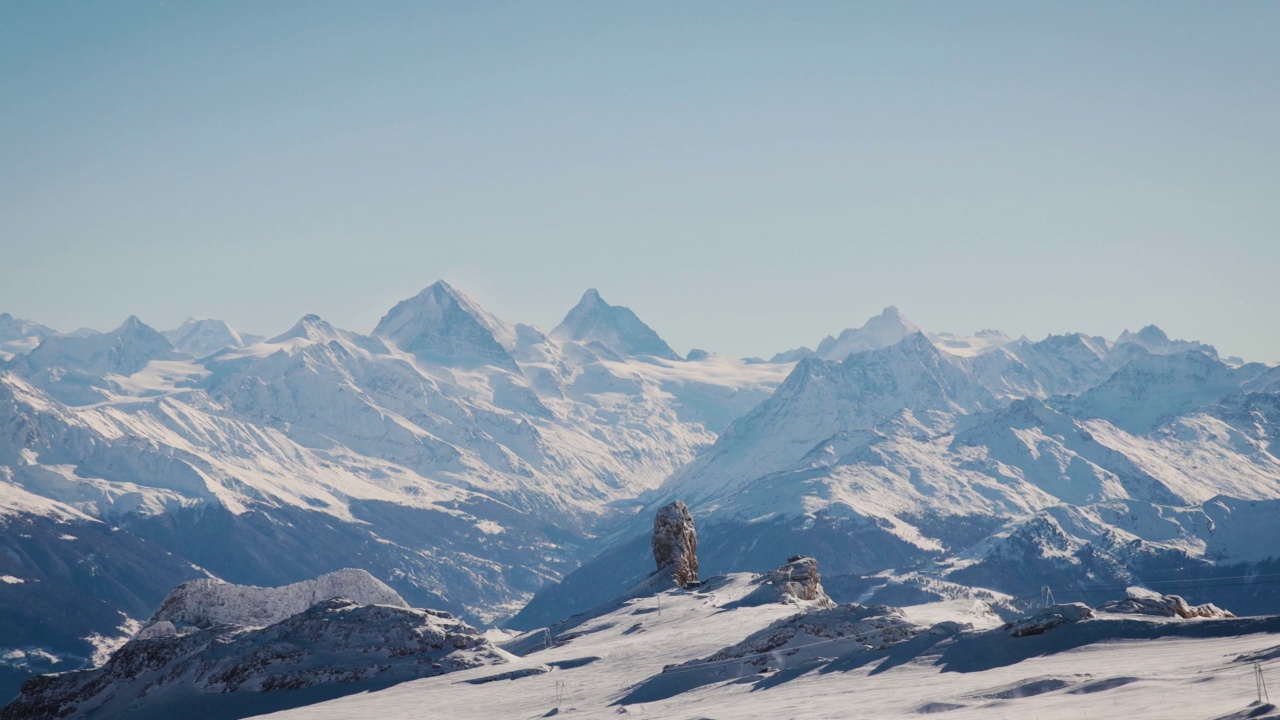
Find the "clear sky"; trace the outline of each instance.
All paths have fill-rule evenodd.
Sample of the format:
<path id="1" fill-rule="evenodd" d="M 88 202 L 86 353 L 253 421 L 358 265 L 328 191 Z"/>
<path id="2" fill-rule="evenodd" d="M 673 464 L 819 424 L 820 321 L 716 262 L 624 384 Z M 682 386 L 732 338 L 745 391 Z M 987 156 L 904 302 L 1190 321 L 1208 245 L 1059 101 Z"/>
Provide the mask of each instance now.
<path id="1" fill-rule="evenodd" d="M 588 286 L 635 311 L 681 352 L 695 346 L 732 355 L 765 355 L 818 340 L 894 304 L 924 328 L 967 333 L 987 326 L 1033 337 L 1074 330 L 1110 335 L 1151 323 L 1250 359 L 1280 361 L 1280 3 L 652 2 L 27 2 L 0 0 L 0 309 L 63 329 L 115 327 L 130 313 L 163 330 L 190 316 L 223 318 L 248 331 L 275 335 L 311 311 L 345 328 L 367 332 L 393 303 L 444 277 L 508 320 L 553 327 Z"/>

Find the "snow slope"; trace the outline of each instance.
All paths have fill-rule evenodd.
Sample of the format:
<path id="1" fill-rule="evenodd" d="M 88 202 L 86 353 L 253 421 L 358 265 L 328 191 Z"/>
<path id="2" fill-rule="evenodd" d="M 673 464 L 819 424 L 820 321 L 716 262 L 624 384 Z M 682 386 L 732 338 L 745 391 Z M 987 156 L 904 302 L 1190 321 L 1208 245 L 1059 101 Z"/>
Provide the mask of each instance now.
<path id="1" fill-rule="evenodd" d="M 191 355 L 196 358 L 202 358 L 226 348 L 239 348 L 261 341 L 264 337 L 242 333 L 221 320 L 188 318 L 179 328 L 161 332 L 177 350 Z"/>
<path id="2" fill-rule="evenodd" d="M 1277 670 L 1280 623 L 1276 618 L 1229 620 L 1135 618 L 1096 614 L 1094 619 L 1060 626 L 1033 636 L 1015 637 L 959 608 L 940 605 L 903 609 L 848 606 L 797 615 L 791 604 L 736 605 L 758 578 L 743 574 L 714 578 L 699 589 L 668 590 L 619 602 L 516 642 L 526 653 L 504 669 L 508 678 L 524 667 L 531 672 L 513 679 L 484 682 L 496 674 L 490 669 L 469 670 L 446 678 L 417 680 L 363 696 L 354 696 L 265 716 L 280 720 L 316 720 L 364 716 L 392 719 L 417 717 L 425 704 L 441 716 L 483 718 L 643 716 L 656 718 L 911 717 L 943 711 L 947 717 L 1125 717 L 1216 718 L 1249 711 L 1254 692 L 1251 660 L 1258 657 L 1272 676 Z"/>

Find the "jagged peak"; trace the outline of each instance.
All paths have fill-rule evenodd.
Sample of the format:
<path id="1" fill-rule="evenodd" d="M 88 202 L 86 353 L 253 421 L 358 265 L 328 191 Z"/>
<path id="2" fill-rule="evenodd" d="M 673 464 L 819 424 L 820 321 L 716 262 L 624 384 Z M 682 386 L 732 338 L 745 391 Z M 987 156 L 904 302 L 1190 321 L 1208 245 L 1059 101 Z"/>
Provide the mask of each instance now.
<path id="1" fill-rule="evenodd" d="M 1133 343 L 1140 346 L 1151 352 L 1159 354 L 1170 354 L 1190 350 L 1200 351 L 1218 357 L 1217 349 L 1212 346 L 1198 341 L 1172 339 L 1160 328 L 1153 324 L 1148 324 L 1135 333 L 1125 329 L 1114 343 L 1118 345 Z"/>
<path id="2" fill-rule="evenodd" d="M 1136 336 L 1144 339 L 1155 340 L 1166 342 L 1170 339 L 1168 335 L 1164 331 L 1154 324 L 1149 324 L 1137 332 Z"/>
<path id="3" fill-rule="evenodd" d="M 328 339 L 338 336 L 339 332 L 336 328 L 316 314 L 306 314 L 299 319 L 288 331 L 268 340 L 269 343 L 281 343 L 295 339 L 307 339 L 319 341 Z"/>
<path id="4" fill-rule="evenodd" d="M 595 288 L 589 288 L 579 301 L 566 315 L 564 319 L 551 333 L 553 338 L 587 343 L 596 342 L 620 356 L 648 355 L 677 361 L 681 357 L 649 326 L 639 319 L 628 307 L 609 305 Z"/>
<path id="5" fill-rule="evenodd" d="M 381 319 L 374 331 L 374 335 L 386 339 L 423 360 L 448 364 L 489 364 L 513 369 L 517 366 L 509 353 L 516 348 L 517 336 L 515 328 L 485 310 L 467 295 L 443 280 L 437 280 L 416 295 L 398 303 Z"/>

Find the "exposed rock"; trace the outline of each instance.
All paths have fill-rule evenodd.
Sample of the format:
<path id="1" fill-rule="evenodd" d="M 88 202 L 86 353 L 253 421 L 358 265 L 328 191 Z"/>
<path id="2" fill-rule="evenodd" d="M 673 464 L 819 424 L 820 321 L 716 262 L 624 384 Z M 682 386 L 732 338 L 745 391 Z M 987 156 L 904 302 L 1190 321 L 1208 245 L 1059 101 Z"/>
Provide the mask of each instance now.
<path id="1" fill-rule="evenodd" d="M 1188 604 L 1180 595 L 1168 595 L 1131 595 L 1122 600 L 1106 602 L 1097 609 L 1102 612 L 1122 614 L 1135 614 L 1165 617 L 1178 617 L 1186 619 L 1197 618 L 1231 618 L 1236 616 L 1232 613 L 1219 608 L 1211 603 L 1193 606 Z"/>
<path id="2" fill-rule="evenodd" d="M 652 546 L 658 572 L 669 571 L 676 584 L 681 588 L 698 582 L 697 540 L 693 517 L 684 502 L 676 500 L 658 510 L 655 516 Z"/>
<path id="3" fill-rule="evenodd" d="M 811 557 L 791 556 L 786 564 L 768 574 L 766 580 L 781 590 L 781 594 L 802 601 L 813 602 L 817 607 L 826 608 L 836 607 L 836 603 L 825 592 L 820 581 L 817 560 Z"/>
<path id="4" fill-rule="evenodd" d="M 796 555 L 790 558 L 786 564 L 757 578 L 753 582 L 757 587 L 733 605 L 748 607 L 771 603 L 786 603 L 795 604 L 809 610 L 828 609 L 836 607 L 837 603 L 826 594 L 821 584 L 818 573 L 817 562 L 814 558 Z"/>
<path id="5" fill-rule="evenodd" d="M 1041 610 L 1035 614 L 1012 623 L 1009 627 L 1009 634 L 1014 637 L 1022 637 L 1041 634 L 1053 628 L 1094 618 L 1094 611 L 1083 603 L 1068 603 L 1050 606 Z"/>

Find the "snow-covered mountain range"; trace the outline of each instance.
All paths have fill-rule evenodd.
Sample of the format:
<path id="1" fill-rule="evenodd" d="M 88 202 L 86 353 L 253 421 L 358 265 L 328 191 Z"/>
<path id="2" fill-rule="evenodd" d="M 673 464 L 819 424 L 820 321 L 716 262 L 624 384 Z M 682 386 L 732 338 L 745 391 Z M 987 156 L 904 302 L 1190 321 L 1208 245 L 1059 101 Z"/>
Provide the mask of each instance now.
<path id="1" fill-rule="evenodd" d="M 683 362 L 670 353 L 634 355 L 652 348 L 656 334 L 624 308 L 609 306 L 593 291 L 568 316 L 568 335 L 556 340 L 532 326 L 507 324 L 443 281 L 394 306 L 369 335 L 342 330 L 311 314 L 274 338 L 259 340 L 209 320 L 161 334 L 133 317 L 111 333 L 54 334 L 32 323 L 7 322 L 17 353 L 0 370 L 0 510 L 8 552 L 0 557 L 0 634 L 14 644 L 13 673 L 73 665 L 95 652 L 89 637 L 121 637 L 178 580 L 209 575 L 240 583 L 275 586 L 355 564 L 384 577 L 413 604 L 447 609 L 480 623 L 511 616 L 534 592 L 583 561 L 594 536 L 715 438 L 717 431 L 767 397 L 790 369 L 713 356 Z M 29 613 L 13 612 L 37 596 L 66 608 L 62 623 L 33 623 Z M 136 573 L 126 589 L 101 576 L 154 565 L 154 578 Z"/>
<path id="2" fill-rule="evenodd" d="M 1083 600 L 1096 600 L 1096 591 L 1144 579 L 1207 583 L 1215 575 L 1242 575 L 1247 580 L 1225 590 L 1225 602 L 1259 613 L 1280 599 L 1273 585 L 1248 582 L 1248 576 L 1280 568 L 1275 549 L 1280 538 L 1280 467 L 1274 439 L 1280 434 L 1275 366 L 1221 360 L 1210 346 L 1170 340 L 1154 327 L 1112 341 L 1078 334 L 994 344 L 975 354 L 971 344 L 956 352 L 919 331 L 891 308 L 860 330 L 840 337 L 865 339 L 865 349 L 837 359 L 804 356 L 771 397 L 725 429 L 714 444 L 646 497 L 650 510 L 678 497 L 700 518 L 702 561 L 711 572 L 766 569 L 779 548 L 832 558 L 828 568 L 861 592 L 892 584 L 894 574 L 907 570 L 950 582 L 1024 595 L 1048 584 Z M 615 532 L 610 549 L 534 599 L 513 621 L 516 628 L 541 624 L 568 611 L 580 611 L 641 575 L 644 529 L 638 521 Z M 888 323 L 906 334 L 880 332 Z"/>
<path id="3" fill-rule="evenodd" d="M 1077 334 L 1013 340 L 994 330 L 966 336 L 924 332 L 894 308 L 818 344 L 759 363 L 693 351 L 684 359 L 627 308 L 609 305 L 592 289 L 551 333 L 496 317 L 443 280 L 392 307 L 368 335 L 337 328 L 311 314 L 272 338 L 255 337 L 208 319 L 160 333 L 133 317 L 112 332 L 60 332 L 0 315 L 0 541 L 0 653 L 5 690 L 34 670 L 77 668 L 124 640 L 178 582 L 210 577 L 247 585 L 289 584 L 346 567 L 366 568 L 415 606 L 440 608 L 481 624 L 543 625 L 617 596 L 647 572 L 649 510 L 682 498 L 697 516 L 704 573 L 774 568 L 781 553 L 822 556 L 837 600 L 986 589 L 1019 595 L 1052 583 L 1061 597 L 1145 579 L 1190 583 L 1280 568 L 1274 549 L 1280 539 L 1280 367 L 1220 358 L 1210 345 L 1169 339 L 1153 326 L 1112 339 Z M 1253 613 L 1277 597 L 1269 584 L 1237 583 L 1221 604 Z"/>

